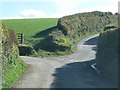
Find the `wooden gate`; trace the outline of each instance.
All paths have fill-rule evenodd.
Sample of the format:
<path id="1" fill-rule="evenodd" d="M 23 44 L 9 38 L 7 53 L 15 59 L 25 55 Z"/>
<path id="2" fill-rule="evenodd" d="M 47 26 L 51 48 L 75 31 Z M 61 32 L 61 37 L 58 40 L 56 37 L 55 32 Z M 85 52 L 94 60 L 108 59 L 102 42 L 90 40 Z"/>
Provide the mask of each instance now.
<path id="1" fill-rule="evenodd" d="M 24 44 L 24 34 L 17 33 L 18 39 L 20 44 Z"/>

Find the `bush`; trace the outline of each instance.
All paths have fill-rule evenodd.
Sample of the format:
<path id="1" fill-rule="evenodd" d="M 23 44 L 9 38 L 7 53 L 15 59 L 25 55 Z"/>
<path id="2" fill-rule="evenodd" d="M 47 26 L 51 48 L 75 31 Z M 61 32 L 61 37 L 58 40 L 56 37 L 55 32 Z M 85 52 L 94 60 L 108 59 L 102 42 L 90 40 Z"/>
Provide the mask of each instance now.
<path id="1" fill-rule="evenodd" d="M 114 15 L 110 12 L 105 12 L 93 11 L 95 12 L 81 13 L 80 13 L 73 15 L 63 17 L 58 20 L 58 25 L 57 23 L 58 30 L 52 32 L 51 35 L 52 38 L 49 40 L 53 43 L 57 45 L 53 46 L 54 47 L 59 48 L 59 50 L 60 52 L 62 47 L 62 52 L 64 47 L 64 51 L 68 51 L 68 52 L 72 51 L 72 48 L 71 48 L 74 44 L 74 43 L 83 38 L 87 36 L 93 35 L 94 34 L 99 33 L 104 31 L 104 27 L 105 29 L 106 31 L 106 29 L 111 28 L 115 28 L 113 27 L 108 27 L 105 28 L 106 25 L 111 24 L 109 23 L 113 23 L 113 21 L 116 21 L 117 23 L 117 18 L 115 17 L 118 17 Z"/>
<path id="2" fill-rule="evenodd" d="M 64 33 L 63 34 L 67 36 L 71 39 L 75 39 L 81 37 L 79 36 L 84 36 L 88 33 L 97 32 L 101 32 L 101 28 L 103 30 L 106 24 L 107 25 L 111 23 L 113 22 L 110 20 L 115 19 L 117 23 L 116 15 L 116 17 L 110 18 L 113 16 L 112 13 L 108 12 L 103 12 L 95 11 L 93 12 L 84 13 L 80 13 L 73 15 L 67 16 L 59 19 L 58 22 L 57 27 L 58 25 L 58 30 L 60 30 Z"/>

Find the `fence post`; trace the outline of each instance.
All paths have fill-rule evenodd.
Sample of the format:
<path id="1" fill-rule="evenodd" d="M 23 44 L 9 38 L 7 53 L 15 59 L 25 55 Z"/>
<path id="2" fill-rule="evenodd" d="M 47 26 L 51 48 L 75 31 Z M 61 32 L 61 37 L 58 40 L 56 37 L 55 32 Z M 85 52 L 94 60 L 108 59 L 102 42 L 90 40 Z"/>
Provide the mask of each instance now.
<path id="1" fill-rule="evenodd" d="M 24 34 L 21 34 L 21 44 L 24 44 Z"/>

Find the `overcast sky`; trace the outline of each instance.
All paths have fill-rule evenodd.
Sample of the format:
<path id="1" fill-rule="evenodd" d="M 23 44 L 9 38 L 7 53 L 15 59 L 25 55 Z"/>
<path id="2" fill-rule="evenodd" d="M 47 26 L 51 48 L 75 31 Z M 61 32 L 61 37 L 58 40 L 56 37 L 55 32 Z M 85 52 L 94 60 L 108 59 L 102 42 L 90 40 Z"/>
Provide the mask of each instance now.
<path id="1" fill-rule="evenodd" d="M 95 10 L 100 11 L 109 11 L 113 13 L 118 12 L 118 1 L 120 0 L 0 0 L 0 12 L 1 10 L 0 14 L 0 18 L 25 18 L 29 17 L 34 18 L 58 18 L 64 16 L 73 14 L 77 13 L 86 12 L 97 11 Z"/>

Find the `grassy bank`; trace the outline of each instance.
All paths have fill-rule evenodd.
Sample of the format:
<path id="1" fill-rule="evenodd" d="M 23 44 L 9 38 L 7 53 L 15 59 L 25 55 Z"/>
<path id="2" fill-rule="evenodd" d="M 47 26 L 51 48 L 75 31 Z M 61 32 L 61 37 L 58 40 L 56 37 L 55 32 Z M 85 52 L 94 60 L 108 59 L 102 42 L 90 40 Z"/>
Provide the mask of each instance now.
<path id="1" fill-rule="evenodd" d="M 9 65 L 9 67 L 7 64 L 7 67 L 3 69 L 3 70 L 2 77 L 3 75 L 2 79 L 3 83 L 2 81 L 2 88 L 11 88 L 19 79 L 24 73 L 28 67 L 29 66 L 25 64 L 22 60 L 18 59 L 19 60 L 14 60 L 14 64 Z"/>
<path id="2" fill-rule="evenodd" d="M 28 66 L 21 60 L 19 56 L 18 43 L 17 37 L 16 33 L 12 30 L 7 28 L 6 26 L 1 24 L 0 26 L 0 30 L 2 38 L 1 43 L 0 43 L 2 47 L 2 55 L 1 53 L 2 57 L 1 56 L 2 60 L 2 66 L 1 65 L 0 67 L 2 67 L 2 84 L 2 88 L 11 88 L 18 80 L 26 70 L 26 69 Z"/>

